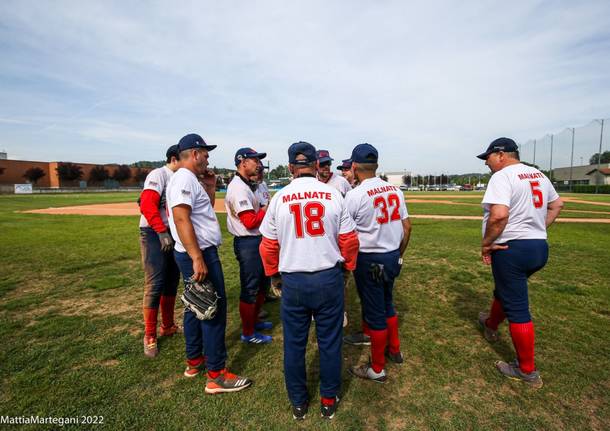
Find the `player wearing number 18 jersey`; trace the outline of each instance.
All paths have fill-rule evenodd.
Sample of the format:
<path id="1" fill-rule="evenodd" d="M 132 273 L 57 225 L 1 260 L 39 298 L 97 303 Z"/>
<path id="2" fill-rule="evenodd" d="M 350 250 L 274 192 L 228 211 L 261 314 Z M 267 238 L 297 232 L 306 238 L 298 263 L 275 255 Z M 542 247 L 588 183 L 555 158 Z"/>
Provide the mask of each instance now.
<path id="1" fill-rule="evenodd" d="M 537 169 L 520 163 L 517 144 L 511 139 L 499 138 L 492 142 L 486 151 L 477 157 L 483 160 L 493 173 L 482 201 L 484 210 L 482 247 L 481 251 L 483 263 L 491 265 L 495 283 L 494 298 L 489 314 L 482 312 L 478 317 L 487 340 L 495 342 L 498 338 L 497 327 L 507 317 L 512 340 L 517 354 L 517 361 L 511 362 L 497 361 L 496 366 L 501 373 L 510 378 L 523 381 L 535 387 L 542 387 L 542 381 L 534 363 L 534 328 L 529 310 L 527 278 L 544 267 L 548 258 L 547 229 L 559 214 L 563 204 L 548 178 Z"/>
<path id="2" fill-rule="evenodd" d="M 315 320 L 320 359 L 320 377 L 321 413 L 324 418 L 332 418 L 336 410 L 341 381 L 341 357 L 344 298 L 342 268 L 353 271 L 358 248 L 358 239 L 353 221 L 346 210 L 343 197 L 337 190 L 315 179 L 316 150 L 310 143 L 299 142 L 289 146 L 289 168 L 294 177 L 292 182 L 274 195 L 259 230 L 263 236 L 260 249 L 265 271 L 268 276 L 274 276 L 280 271 L 282 284 L 281 316 L 284 335 L 284 365 L 286 386 L 295 419 L 302 419 L 307 411 L 309 401 L 306 382 L 305 356 L 308 334 L 312 316 Z"/>
<path id="3" fill-rule="evenodd" d="M 394 280 L 399 274 L 402 263 L 402 256 L 408 244 L 411 228 L 403 193 L 398 188 L 376 177 L 378 151 L 370 144 L 359 144 L 352 152 L 352 169 L 360 185 L 346 194 L 346 205 L 357 226 L 360 247 L 354 276 L 362 308 L 364 332 L 370 336 L 371 352 L 371 363 L 350 368 L 350 372 L 358 377 L 383 383 L 387 379 L 385 369 L 385 354 L 395 363 L 403 363 L 398 332 L 398 321 L 392 298 Z"/>

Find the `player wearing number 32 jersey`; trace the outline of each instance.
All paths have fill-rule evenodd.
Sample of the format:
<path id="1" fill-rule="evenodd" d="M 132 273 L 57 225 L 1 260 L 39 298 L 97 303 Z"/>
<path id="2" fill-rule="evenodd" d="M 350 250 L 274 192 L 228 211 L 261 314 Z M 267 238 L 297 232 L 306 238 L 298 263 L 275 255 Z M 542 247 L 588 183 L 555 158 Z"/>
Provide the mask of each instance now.
<path id="1" fill-rule="evenodd" d="M 508 363 L 503 361 L 496 362 L 497 369 L 507 377 L 525 382 L 534 387 L 542 387 L 542 381 L 534 363 L 534 328 L 529 310 L 527 281 L 530 276 L 545 266 L 548 258 L 547 229 L 559 214 L 563 204 L 548 178 L 537 169 L 520 163 L 518 147 L 511 138 L 499 138 L 492 142 L 486 151 L 477 157 L 483 160 L 493 173 L 482 201 L 484 210 L 482 247 L 481 251 L 483 263 L 491 265 L 495 284 L 494 299 L 489 313 L 482 312 L 478 317 L 487 341 L 496 341 L 498 337 L 497 327 L 507 317 L 512 340 L 517 354 L 517 361 Z"/>
<path id="2" fill-rule="evenodd" d="M 320 359 L 320 379 L 321 413 L 324 418 L 332 418 L 336 410 L 341 381 L 341 357 L 344 296 L 342 269 L 354 270 L 358 247 L 358 240 L 354 222 L 347 212 L 341 192 L 316 180 L 316 150 L 310 143 L 299 142 L 289 146 L 289 168 L 294 177 L 293 181 L 273 196 L 260 228 L 263 237 L 260 250 L 266 275 L 271 276 L 281 273 L 282 288 L 281 317 L 283 326 L 285 383 L 295 419 L 303 419 L 309 404 L 306 382 L 305 354 L 312 315 L 315 320 Z"/>

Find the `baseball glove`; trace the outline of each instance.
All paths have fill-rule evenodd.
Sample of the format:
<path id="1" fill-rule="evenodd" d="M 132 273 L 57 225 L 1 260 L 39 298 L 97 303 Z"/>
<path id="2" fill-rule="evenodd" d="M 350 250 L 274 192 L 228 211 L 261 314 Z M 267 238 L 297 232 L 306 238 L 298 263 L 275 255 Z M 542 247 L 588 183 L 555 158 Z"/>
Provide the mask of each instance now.
<path id="1" fill-rule="evenodd" d="M 191 310 L 199 320 L 212 320 L 216 314 L 218 301 L 219 297 L 211 281 L 207 280 L 200 282 L 195 281 L 191 278 L 185 282 L 184 292 L 181 296 L 181 300 L 187 310 Z"/>
<path id="2" fill-rule="evenodd" d="M 271 284 L 269 292 L 270 296 L 274 297 L 275 298 L 281 298 L 282 290 L 282 285 L 281 276 L 278 274 L 271 277 Z"/>

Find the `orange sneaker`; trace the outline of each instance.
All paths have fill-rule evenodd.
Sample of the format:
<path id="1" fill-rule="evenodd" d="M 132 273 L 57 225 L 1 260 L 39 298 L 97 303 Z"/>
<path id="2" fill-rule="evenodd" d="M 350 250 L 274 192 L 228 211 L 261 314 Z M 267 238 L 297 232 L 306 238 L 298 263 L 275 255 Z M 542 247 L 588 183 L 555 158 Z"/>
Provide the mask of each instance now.
<path id="1" fill-rule="evenodd" d="M 206 364 L 205 358 L 197 365 L 189 365 L 188 360 L 187 361 L 187 365 L 185 370 L 183 374 L 184 374 L 185 377 L 191 378 L 195 377 L 205 370 Z"/>
<path id="2" fill-rule="evenodd" d="M 208 376 L 205 388 L 205 393 L 210 394 L 214 394 L 226 392 L 236 392 L 248 388 L 252 383 L 250 379 L 230 373 L 226 368 L 221 371 L 219 376 L 213 379 Z"/>
<path id="3" fill-rule="evenodd" d="M 162 326 L 160 327 L 159 332 L 160 336 L 170 337 L 177 333 L 181 333 L 181 328 L 177 325 L 175 324 L 171 326 L 167 328 L 166 328 Z"/>

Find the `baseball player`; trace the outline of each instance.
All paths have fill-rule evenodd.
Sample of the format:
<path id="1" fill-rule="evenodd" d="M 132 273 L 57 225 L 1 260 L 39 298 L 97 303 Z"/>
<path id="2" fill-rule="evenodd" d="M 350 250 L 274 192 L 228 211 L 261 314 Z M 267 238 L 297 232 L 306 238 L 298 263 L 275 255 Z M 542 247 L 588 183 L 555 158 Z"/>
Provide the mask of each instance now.
<path id="1" fill-rule="evenodd" d="M 223 273 L 217 247 L 221 244 L 221 231 L 209 197 L 200 183 L 197 176 L 205 173 L 208 165 L 208 153 L 217 145 L 208 145 L 198 134 L 190 134 L 183 137 L 178 144 L 180 153 L 181 167 L 170 180 L 167 190 L 170 229 L 175 242 L 174 256 L 184 279 L 192 278 L 197 281 L 208 280 L 213 284 L 219 297 L 216 315 L 211 320 L 199 320 L 192 311 L 184 310 L 184 332 L 186 347 L 187 366 L 184 376 L 195 377 L 205 366 L 207 370 L 206 394 L 241 391 L 253 383 L 247 378 L 230 373 L 225 366 L 227 355 L 225 343 L 226 317 L 226 298 Z"/>
<path id="2" fill-rule="evenodd" d="M 370 336 L 371 354 L 371 363 L 350 367 L 350 372 L 357 377 L 383 383 L 388 379 L 385 369 L 385 357 L 398 365 L 404 361 L 400 348 L 398 321 L 393 302 L 393 284 L 401 269 L 403 256 L 410 238 L 411 226 L 403 194 L 398 188 L 376 177 L 378 152 L 372 145 L 364 143 L 354 147 L 351 158 L 353 172 L 360 184 L 346 195 L 346 206 L 357 227 L 360 245 L 354 277 L 362 308 L 364 330 Z"/>
<path id="3" fill-rule="evenodd" d="M 260 160 L 266 157 L 266 153 L 260 153 L 250 148 L 240 148 L 235 155 L 236 174 L 228 185 L 225 200 L 225 205 L 227 213 L 227 229 L 234 237 L 234 252 L 239 263 L 241 288 L 239 308 L 242 325 L 242 331 L 241 338 L 242 342 L 252 344 L 266 344 L 272 342 L 272 337 L 254 331 L 267 330 L 273 328 L 271 322 L 257 322 L 260 309 L 265 300 L 266 286 L 270 281 L 265 275 L 259 251 L 261 236 L 259 229 L 267 208 L 261 204 L 256 193 L 259 187 L 259 183 L 250 179 L 258 177 Z"/>
<path id="4" fill-rule="evenodd" d="M 510 138 L 498 138 L 491 143 L 485 152 L 477 156 L 484 161 L 493 173 L 482 201 L 484 212 L 481 252 L 483 263 L 491 266 L 495 284 L 494 297 L 489 313 L 481 312 L 478 318 L 486 340 L 493 342 L 498 339 L 498 326 L 506 317 L 509 322 L 509 328 L 518 359 L 513 362 L 496 361 L 496 366 L 500 373 L 510 378 L 522 381 L 538 389 L 543 383 L 534 361 L 534 328 L 531 318 L 528 301 L 528 277 L 544 267 L 548 258 L 547 229 L 560 213 L 563 203 L 547 177 L 537 169 L 520 163 L 518 145 Z"/>
<path id="5" fill-rule="evenodd" d="M 340 171 L 342 176 L 350 185 L 353 189 L 356 185 L 356 183 L 351 167 L 352 163 L 350 159 L 344 159 L 341 164 L 337 166 L 337 170 L 339 170 Z"/>
<path id="6" fill-rule="evenodd" d="M 172 336 L 179 330 L 174 321 L 174 310 L 179 274 L 173 255 L 173 240 L 169 232 L 166 207 L 166 187 L 170 178 L 179 167 L 179 154 L 177 145 L 173 145 L 166 151 L 166 165 L 153 170 L 147 175 L 139 201 L 141 215 L 139 224 L 140 228 L 140 246 L 145 276 L 145 287 L 143 301 L 143 313 L 145 328 L 143 344 L 145 357 L 154 357 L 158 356 L 157 333 L 157 327 L 158 309 L 161 308 L 162 323 L 160 329 L 160 336 Z"/>
<path id="7" fill-rule="evenodd" d="M 331 165 L 333 160 L 327 150 L 320 150 L 316 152 L 317 160 L 317 176 L 318 180 L 336 189 L 344 196 L 345 196 L 348 191 L 352 189 L 351 185 L 347 181 L 346 179 L 331 172 Z"/>
<path id="8" fill-rule="evenodd" d="M 337 409 L 341 379 L 341 339 L 344 299 L 342 268 L 353 271 L 358 245 L 358 240 L 354 223 L 348 214 L 341 194 L 335 189 L 316 180 L 316 152 L 314 147 L 306 142 L 297 142 L 288 148 L 289 169 L 294 178 L 292 182 L 273 196 L 260 229 L 263 236 L 260 248 L 266 275 L 275 277 L 271 284 L 278 286 L 278 273 L 281 274 L 281 315 L 284 339 L 284 370 L 286 387 L 295 419 L 303 419 L 307 413 L 309 404 L 306 380 L 305 356 L 311 317 L 315 319 L 320 361 L 321 416 L 331 420 Z"/>

